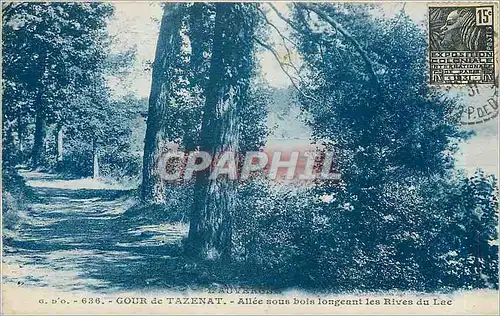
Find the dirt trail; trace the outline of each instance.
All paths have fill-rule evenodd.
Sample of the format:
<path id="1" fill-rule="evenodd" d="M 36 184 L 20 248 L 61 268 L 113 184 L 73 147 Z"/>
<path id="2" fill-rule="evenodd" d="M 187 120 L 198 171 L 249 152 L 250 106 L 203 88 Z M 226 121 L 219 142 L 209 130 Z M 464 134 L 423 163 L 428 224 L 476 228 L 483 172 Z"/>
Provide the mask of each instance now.
<path id="1" fill-rule="evenodd" d="M 165 276 L 165 270 L 180 265 L 179 244 L 186 231 L 185 224 L 141 225 L 123 217 L 123 212 L 132 205 L 130 191 L 98 181 L 90 179 L 67 180 L 54 175 L 35 172 L 21 171 L 28 185 L 33 188 L 38 201 L 32 203 L 15 235 L 5 238 L 3 263 L 4 282 L 24 286 L 47 287 L 60 290 L 111 291 L 130 289 L 151 289 L 182 285 L 183 282 L 169 283 Z"/>

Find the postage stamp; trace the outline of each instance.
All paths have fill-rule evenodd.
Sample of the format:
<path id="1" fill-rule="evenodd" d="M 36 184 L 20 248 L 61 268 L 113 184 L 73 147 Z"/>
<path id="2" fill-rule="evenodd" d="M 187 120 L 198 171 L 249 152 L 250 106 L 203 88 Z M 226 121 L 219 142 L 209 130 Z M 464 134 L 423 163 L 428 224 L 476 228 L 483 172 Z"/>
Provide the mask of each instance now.
<path id="1" fill-rule="evenodd" d="M 494 29 L 496 17 L 493 5 L 482 4 L 474 6 L 459 6 L 451 5 L 429 6 L 428 26 L 429 30 L 429 62 L 430 74 L 429 78 L 431 84 L 495 84 L 495 48 L 494 33 L 498 30 Z"/>

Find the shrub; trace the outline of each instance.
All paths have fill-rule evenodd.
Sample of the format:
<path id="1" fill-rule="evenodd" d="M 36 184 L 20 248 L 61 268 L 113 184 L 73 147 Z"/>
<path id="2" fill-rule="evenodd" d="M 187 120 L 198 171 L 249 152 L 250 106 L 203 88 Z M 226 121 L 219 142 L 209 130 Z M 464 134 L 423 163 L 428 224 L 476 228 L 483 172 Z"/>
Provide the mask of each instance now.
<path id="1" fill-rule="evenodd" d="M 27 201 L 35 199 L 33 192 L 26 185 L 24 180 L 14 168 L 10 167 L 5 167 L 2 171 L 2 217 L 4 234 L 14 232 L 22 222 L 22 213 L 26 211 L 28 207 L 26 203 Z"/>
<path id="2" fill-rule="evenodd" d="M 297 259 L 301 259 L 301 238 L 311 230 L 310 223 L 313 216 L 312 201 L 308 194 L 309 189 L 289 186 L 280 184 L 273 184 L 266 181 L 257 181 L 240 184 L 237 207 L 234 214 L 233 248 L 236 260 L 248 263 L 249 273 L 255 276 L 273 274 L 277 282 L 287 284 L 300 277 L 296 268 Z"/>
<path id="3" fill-rule="evenodd" d="M 498 190 L 495 177 L 486 175 L 481 171 L 477 171 L 472 177 L 458 176 L 452 181 L 446 182 L 432 188 L 434 196 L 439 194 L 438 198 L 433 198 L 429 194 L 428 205 L 429 209 L 441 215 L 440 224 L 433 239 L 428 242 L 434 262 L 434 270 L 439 278 L 439 285 L 454 288 L 498 288 L 498 234 L 497 230 L 498 216 Z"/>
<path id="4" fill-rule="evenodd" d="M 469 178 L 459 173 L 449 174 L 445 177 L 411 178 L 388 182 L 372 189 L 370 194 L 364 194 L 356 188 L 340 183 L 303 188 L 257 181 L 241 185 L 237 209 L 234 215 L 233 245 L 235 259 L 248 267 L 248 273 L 255 277 L 266 275 L 265 282 L 281 286 L 299 286 L 343 291 L 356 290 L 424 290 L 428 291 L 464 288 L 498 288 L 498 238 L 496 228 L 498 216 L 498 206 L 496 180 L 479 172 Z"/>
<path id="5" fill-rule="evenodd" d="M 193 183 L 185 183 L 181 185 L 177 184 L 170 186 L 165 186 L 165 203 L 157 204 L 148 204 L 138 203 L 133 207 L 127 210 L 125 214 L 125 218 L 133 218 L 134 225 L 145 224 L 152 225 L 157 224 L 178 222 L 187 223 L 189 219 L 189 215 L 193 201 Z"/>
<path id="6" fill-rule="evenodd" d="M 131 153 L 127 151 L 120 151 L 105 147 L 99 155 L 99 168 L 101 176 L 120 180 L 120 182 L 133 182 L 138 183 L 142 166 L 142 158 L 140 155 Z M 58 166 L 57 170 L 72 176 L 85 177 L 93 176 L 93 156 L 91 146 L 82 142 L 71 143 L 66 146 L 62 162 Z"/>
<path id="7" fill-rule="evenodd" d="M 123 153 L 107 152 L 99 157 L 100 171 L 103 175 L 124 181 L 125 179 L 134 180 L 137 184 L 141 173 L 142 165 L 142 158 L 140 155 L 129 153 Z"/>

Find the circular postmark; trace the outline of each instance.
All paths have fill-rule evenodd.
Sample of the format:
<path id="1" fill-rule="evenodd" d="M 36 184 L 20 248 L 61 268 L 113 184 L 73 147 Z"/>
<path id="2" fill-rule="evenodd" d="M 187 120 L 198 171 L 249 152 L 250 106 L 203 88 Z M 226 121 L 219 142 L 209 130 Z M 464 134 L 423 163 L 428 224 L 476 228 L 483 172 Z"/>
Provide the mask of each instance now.
<path id="1" fill-rule="evenodd" d="M 498 86 L 494 85 L 485 85 L 470 84 L 466 85 L 448 85 L 442 88 L 452 96 L 458 96 L 461 100 L 461 112 L 460 123 L 463 125 L 474 125 L 483 123 L 489 121 L 498 117 L 499 112 L 498 101 Z"/>
<path id="2" fill-rule="evenodd" d="M 486 122 L 497 117 L 499 112 L 498 101 L 498 87 L 494 85 L 478 85 L 472 84 L 467 87 L 463 100 L 464 104 L 461 120 L 462 125 L 473 125 Z"/>

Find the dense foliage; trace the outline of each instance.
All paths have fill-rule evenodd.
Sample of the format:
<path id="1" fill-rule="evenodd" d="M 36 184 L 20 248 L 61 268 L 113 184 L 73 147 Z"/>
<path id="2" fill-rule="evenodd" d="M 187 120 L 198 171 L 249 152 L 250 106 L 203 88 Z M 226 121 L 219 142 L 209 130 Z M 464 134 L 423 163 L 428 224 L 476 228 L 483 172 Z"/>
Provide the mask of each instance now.
<path id="1" fill-rule="evenodd" d="M 498 237 L 496 229 L 498 207 L 496 179 L 479 172 L 470 178 L 454 169 L 454 157 L 458 142 L 468 136 L 457 125 L 456 109 L 460 104 L 427 86 L 425 36 L 404 13 L 390 21 L 374 18 L 365 5 L 327 5 L 316 6 L 343 27 L 343 34 L 326 20 L 312 23 L 315 12 L 306 5 L 294 5 L 293 21 L 300 52 L 307 67 L 307 75 L 300 86 L 302 107 L 308 114 L 315 139 L 336 152 L 335 164 L 342 176 L 341 182 L 319 182 L 307 190 L 277 190 L 272 186 L 264 190 L 252 184 L 246 188 L 248 196 L 240 205 L 238 221 L 239 234 L 235 242 L 241 256 L 262 273 L 277 273 L 279 281 L 297 283 L 305 286 L 349 290 L 403 289 L 422 290 L 493 287 L 498 289 Z M 353 38 L 362 45 L 362 50 L 353 43 Z"/>
<path id="2" fill-rule="evenodd" d="M 3 21 L 3 80 L 5 89 L 3 91 L 3 118 L 4 140 L 7 144 L 12 143 L 13 139 L 4 139 L 16 132 L 18 143 L 23 142 L 28 124 L 34 121 L 35 127 L 30 163 L 35 167 L 44 166 L 46 155 L 44 146 L 47 124 L 62 124 L 68 109 L 67 104 L 74 96 L 86 90 L 89 86 L 96 85 L 105 57 L 105 40 L 103 42 L 105 19 L 113 13 L 112 6 L 106 4 L 46 3 L 21 3 L 11 4 L 10 13 Z"/>
<path id="3" fill-rule="evenodd" d="M 3 31 L 3 130 L 5 148 L 3 164 L 12 165 L 28 162 L 35 168 L 55 169 L 81 176 L 92 175 L 93 153 L 98 151 L 102 156 L 130 155 L 127 146 L 131 126 L 142 107 L 139 100 L 111 100 L 105 75 L 122 70 L 127 67 L 134 58 L 129 51 L 116 54 L 109 51 L 110 39 L 106 31 L 106 21 L 114 12 L 111 4 L 87 3 L 18 3 L 8 5 L 4 8 Z M 61 131 L 63 137 L 57 139 Z"/>

